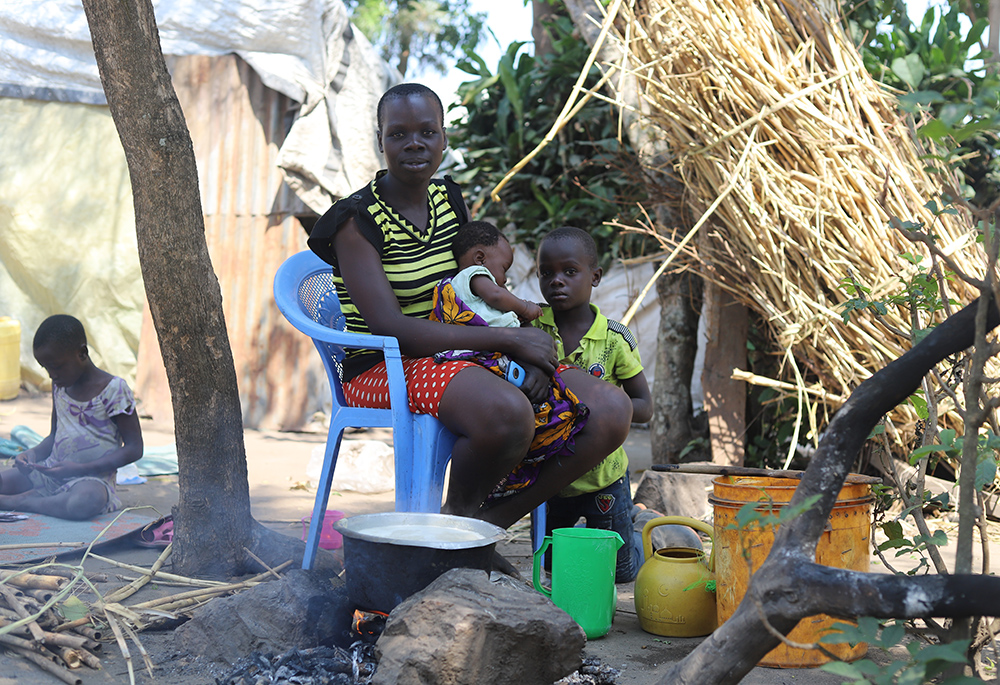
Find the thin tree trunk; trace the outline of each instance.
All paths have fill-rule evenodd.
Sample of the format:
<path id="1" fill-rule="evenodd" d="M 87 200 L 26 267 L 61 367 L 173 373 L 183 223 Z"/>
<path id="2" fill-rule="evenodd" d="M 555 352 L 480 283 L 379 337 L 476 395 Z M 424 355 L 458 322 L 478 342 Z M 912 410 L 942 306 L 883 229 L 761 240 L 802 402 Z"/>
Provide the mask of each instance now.
<path id="1" fill-rule="evenodd" d="M 664 274 L 657 282 L 656 286 L 660 307 L 660 314 L 657 341 L 656 372 L 652 389 L 654 409 L 650 427 L 651 434 L 652 464 L 679 463 L 681 453 L 696 437 L 692 424 L 693 415 L 691 390 L 702 296 L 702 279 L 688 272 L 678 274 Z"/>
<path id="2" fill-rule="evenodd" d="M 105 93 L 125 151 L 133 192 L 140 261 L 147 297 L 160 344 L 172 397 L 179 470 L 180 499 L 176 508 L 173 562 L 181 574 L 232 575 L 242 572 L 247 557 L 244 548 L 254 546 L 240 405 L 234 365 L 223 314 L 221 291 L 208 253 L 192 142 L 161 51 L 151 0 L 83 0 Z"/>

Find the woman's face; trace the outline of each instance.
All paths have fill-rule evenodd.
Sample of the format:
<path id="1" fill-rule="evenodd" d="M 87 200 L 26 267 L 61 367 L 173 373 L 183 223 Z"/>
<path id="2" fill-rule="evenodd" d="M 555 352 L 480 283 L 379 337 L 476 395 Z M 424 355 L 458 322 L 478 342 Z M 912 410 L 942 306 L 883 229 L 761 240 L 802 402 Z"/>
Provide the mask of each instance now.
<path id="1" fill-rule="evenodd" d="M 430 97 L 418 93 L 389 100 L 383 104 L 383 123 L 378 135 L 379 149 L 384 154 L 388 172 L 399 180 L 409 183 L 426 183 L 434 176 L 442 160 L 447 143 L 447 138 L 436 102 Z"/>

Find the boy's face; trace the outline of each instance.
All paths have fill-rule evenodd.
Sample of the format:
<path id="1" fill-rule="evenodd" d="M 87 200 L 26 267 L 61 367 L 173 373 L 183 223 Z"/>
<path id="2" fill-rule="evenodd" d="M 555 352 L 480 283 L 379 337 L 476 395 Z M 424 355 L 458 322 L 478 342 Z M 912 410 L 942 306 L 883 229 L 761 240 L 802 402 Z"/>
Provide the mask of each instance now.
<path id="1" fill-rule="evenodd" d="M 602 268 L 592 266 L 588 256 L 578 241 L 571 239 L 543 240 L 538 256 L 539 287 L 545 300 L 555 311 L 565 311 L 583 306 L 589 306 L 592 288 L 599 284 L 602 274 Z"/>
<path id="2" fill-rule="evenodd" d="M 387 168 L 390 174 L 402 181 L 409 183 L 427 182 L 432 178 L 441 163 L 447 143 L 447 138 L 436 103 L 429 95 L 413 94 L 409 96 L 387 100 L 383 105 L 382 129 L 377 132 L 380 151 L 384 154 Z"/>
<path id="3" fill-rule="evenodd" d="M 489 270 L 498 285 L 505 286 L 506 282 L 506 273 L 513 263 L 513 253 L 512 248 L 506 239 L 502 238 L 495 245 L 475 248 L 466 254 L 472 257 L 469 264 L 463 264 L 467 257 L 459 261 L 459 267 L 464 268 L 476 264 L 483 266 Z"/>
<path id="4" fill-rule="evenodd" d="M 79 380 L 85 369 L 88 358 L 88 352 L 86 344 L 77 349 L 69 349 L 50 343 L 33 350 L 36 361 L 45 369 L 55 386 L 64 387 L 71 387 Z"/>

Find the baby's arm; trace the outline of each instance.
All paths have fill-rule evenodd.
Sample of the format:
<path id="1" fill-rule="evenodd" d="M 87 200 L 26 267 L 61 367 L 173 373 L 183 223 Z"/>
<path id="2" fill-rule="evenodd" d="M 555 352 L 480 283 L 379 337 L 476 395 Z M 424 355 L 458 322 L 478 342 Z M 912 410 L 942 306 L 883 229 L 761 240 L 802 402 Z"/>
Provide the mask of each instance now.
<path id="1" fill-rule="evenodd" d="M 92 461 L 81 463 L 68 460 L 49 467 L 37 466 L 32 467 L 57 480 L 64 480 L 86 476 L 96 476 L 113 471 L 141 458 L 143 450 L 143 440 L 137 414 L 134 410 L 127 414 L 119 414 L 112 417 L 123 439 L 123 445 Z"/>
<path id="2" fill-rule="evenodd" d="M 541 316 L 542 312 L 540 305 L 519 298 L 504 287 L 496 283 L 484 273 L 472 277 L 470 281 L 470 288 L 474 294 L 481 298 L 489 305 L 495 309 L 506 312 L 513 312 L 523 321 L 531 321 Z"/>
<path id="3" fill-rule="evenodd" d="M 644 373 L 640 372 L 631 378 L 621 380 L 620 384 L 622 388 L 631 399 L 633 407 L 633 412 L 632 423 L 647 423 L 652 417 L 652 403 L 651 394 Z"/>

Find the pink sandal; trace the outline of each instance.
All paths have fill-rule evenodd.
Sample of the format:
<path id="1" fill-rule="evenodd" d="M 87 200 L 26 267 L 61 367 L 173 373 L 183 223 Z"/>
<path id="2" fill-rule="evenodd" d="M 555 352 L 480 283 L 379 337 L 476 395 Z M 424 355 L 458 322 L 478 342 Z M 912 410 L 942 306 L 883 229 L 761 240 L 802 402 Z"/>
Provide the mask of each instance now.
<path id="1" fill-rule="evenodd" d="M 167 516 L 151 523 L 139 531 L 136 544 L 142 547 L 153 548 L 164 548 L 172 542 L 173 532 L 173 523 L 172 516 Z"/>

